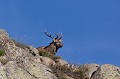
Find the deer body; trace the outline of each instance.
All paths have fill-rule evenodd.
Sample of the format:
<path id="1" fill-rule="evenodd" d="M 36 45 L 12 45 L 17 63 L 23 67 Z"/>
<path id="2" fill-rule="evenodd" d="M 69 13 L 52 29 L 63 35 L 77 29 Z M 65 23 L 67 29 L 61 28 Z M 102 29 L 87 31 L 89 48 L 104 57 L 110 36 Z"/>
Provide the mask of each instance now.
<path id="1" fill-rule="evenodd" d="M 37 47 L 38 51 L 44 50 L 49 52 L 55 55 L 57 52 L 59 48 L 63 47 L 62 41 L 61 38 L 62 38 L 60 34 L 54 34 L 58 37 L 54 38 L 50 35 L 48 35 L 45 31 L 45 33 L 48 37 L 52 38 L 52 42 L 47 46 L 43 47 L 38 47 L 38 49 Z"/>

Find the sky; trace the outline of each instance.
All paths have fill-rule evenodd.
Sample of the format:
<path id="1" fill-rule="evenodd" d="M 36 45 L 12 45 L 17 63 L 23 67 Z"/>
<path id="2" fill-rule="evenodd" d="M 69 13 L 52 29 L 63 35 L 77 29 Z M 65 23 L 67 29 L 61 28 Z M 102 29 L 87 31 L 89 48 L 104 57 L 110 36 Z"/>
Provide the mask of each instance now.
<path id="1" fill-rule="evenodd" d="M 44 34 L 44 30 L 47 29 L 47 32 L 53 35 L 53 37 L 55 33 L 62 32 L 63 34 L 63 41 L 64 47 L 59 50 L 57 54 L 58 56 L 62 56 L 63 59 L 68 61 L 69 63 L 80 64 L 87 64 L 91 63 L 104 64 L 113 64 L 119 66 L 120 66 L 120 61 L 119 63 L 120 57 L 120 0 L 0 0 L 0 29 L 4 29 L 8 32 L 10 36 L 20 42 L 24 43 L 28 45 L 31 45 L 35 47 L 46 46 L 53 40 L 49 38 Z"/>

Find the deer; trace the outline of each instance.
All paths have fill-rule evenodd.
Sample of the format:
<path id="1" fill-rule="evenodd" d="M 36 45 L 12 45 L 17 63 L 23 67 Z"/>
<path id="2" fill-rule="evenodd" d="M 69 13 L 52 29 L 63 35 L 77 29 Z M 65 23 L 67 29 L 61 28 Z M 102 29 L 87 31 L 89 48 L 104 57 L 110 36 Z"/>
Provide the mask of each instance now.
<path id="1" fill-rule="evenodd" d="M 57 53 L 58 49 L 63 47 L 62 40 L 62 34 L 58 33 L 54 34 L 57 36 L 55 37 L 54 37 L 50 34 L 48 34 L 45 30 L 44 34 L 45 32 L 45 35 L 51 38 L 52 38 L 52 42 L 47 46 L 43 47 L 38 47 L 37 50 L 40 51 L 42 50 L 40 49 L 43 49 L 49 52 L 54 55 Z"/>

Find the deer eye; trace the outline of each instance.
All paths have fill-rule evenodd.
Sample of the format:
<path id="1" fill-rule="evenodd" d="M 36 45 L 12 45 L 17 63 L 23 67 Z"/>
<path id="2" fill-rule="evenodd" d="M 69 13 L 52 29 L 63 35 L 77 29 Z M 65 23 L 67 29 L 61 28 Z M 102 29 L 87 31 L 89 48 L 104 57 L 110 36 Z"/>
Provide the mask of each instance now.
<path id="1" fill-rule="evenodd" d="M 58 42 L 57 42 L 55 43 L 60 43 Z"/>

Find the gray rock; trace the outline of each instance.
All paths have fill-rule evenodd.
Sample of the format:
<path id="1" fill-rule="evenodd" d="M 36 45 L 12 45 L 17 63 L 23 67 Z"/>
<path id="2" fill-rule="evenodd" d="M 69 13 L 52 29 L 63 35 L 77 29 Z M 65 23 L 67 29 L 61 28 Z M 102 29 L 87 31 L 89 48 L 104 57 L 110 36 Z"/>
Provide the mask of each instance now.
<path id="1" fill-rule="evenodd" d="M 57 78 L 53 73 L 52 75 L 52 70 L 46 66 L 40 63 L 34 62 L 31 61 L 33 60 L 26 60 L 24 63 L 24 69 L 29 73 L 35 78 L 40 79 L 57 79 Z"/>
<path id="2" fill-rule="evenodd" d="M 37 49 L 32 46 L 29 46 L 29 52 L 35 56 L 39 56 L 39 53 Z"/>
<path id="3" fill-rule="evenodd" d="M 22 68 L 18 67 L 16 62 L 14 61 L 9 61 L 5 66 L 6 71 L 5 69 L 6 72 L 5 75 L 6 73 L 7 79 L 36 79 L 30 75 L 27 71 Z M 4 79 L 4 78 L 3 77 L 3 79 Z"/>
<path id="4" fill-rule="evenodd" d="M 7 56 L 1 56 L 0 58 L 0 62 L 3 64 L 6 64 L 9 60 L 5 57 Z"/>
<path id="5" fill-rule="evenodd" d="M 0 69 L 0 79 L 57 79 L 57 78 L 53 73 L 52 75 L 52 70 L 46 66 L 40 63 L 34 62 L 32 60 L 28 59 L 29 60 L 25 59 L 27 60 L 22 60 L 22 62 L 10 61 L 5 65 L 1 65 L 3 64 L 1 62 Z M 19 61 L 21 61 L 20 59 Z"/>
<path id="6" fill-rule="evenodd" d="M 83 74 L 85 78 L 86 78 L 90 79 L 93 73 L 98 69 L 99 65 L 97 64 L 85 64 L 79 67 L 82 69 L 82 70 L 84 74 Z"/>
<path id="7" fill-rule="evenodd" d="M 47 66 L 50 66 L 55 65 L 55 61 L 54 61 L 51 59 L 47 57 L 44 57 L 40 56 L 40 58 L 41 62 Z"/>
<path id="8" fill-rule="evenodd" d="M 5 70 L 7 69 L 1 64 L 3 63 L 0 63 L 0 79 L 7 79 L 6 72 Z"/>
<path id="9" fill-rule="evenodd" d="M 1 41 L 0 39 L 1 47 L 5 50 L 6 54 L 5 54 L 8 59 L 11 60 L 15 60 L 17 56 L 18 57 L 20 56 L 23 57 L 31 55 L 30 54 L 30 53 L 19 47 L 15 46 L 14 42 L 13 41 L 9 36 L 10 35 L 6 34 L 8 33 L 3 30 L 0 30 L 0 37 Z"/>
<path id="10" fill-rule="evenodd" d="M 120 68 L 113 65 L 107 64 L 100 66 L 96 72 L 95 72 L 91 78 L 92 79 L 120 79 Z"/>

